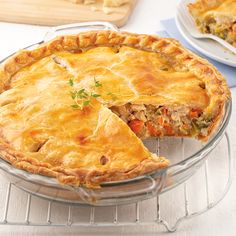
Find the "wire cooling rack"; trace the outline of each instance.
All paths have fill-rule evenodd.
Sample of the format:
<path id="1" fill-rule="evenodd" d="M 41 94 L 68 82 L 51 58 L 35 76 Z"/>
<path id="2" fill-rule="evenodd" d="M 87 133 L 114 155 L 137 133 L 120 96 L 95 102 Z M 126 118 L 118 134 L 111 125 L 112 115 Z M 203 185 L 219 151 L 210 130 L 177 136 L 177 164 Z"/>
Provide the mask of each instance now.
<path id="1" fill-rule="evenodd" d="M 47 200 L 28 193 L 18 188 L 15 184 L 1 180 L 0 191 L 0 225 L 44 226 L 85 227 L 102 227 L 139 226 L 151 226 L 155 227 L 155 232 L 164 227 L 167 231 L 174 232 L 182 221 L 196 216 L 201 214 L 212 208 L 223 199 L 230 187 L 232 179 L 232 159 L 230 149 L 230 141 L 226 132 L 218 145 L 210 154 L 200 169 L 190 178 L 185 182 L 168 191 L 162 193 L 157 197 L 144 201 L 126 205 L 103 207 L 96 207 L 62 203 Z"/>

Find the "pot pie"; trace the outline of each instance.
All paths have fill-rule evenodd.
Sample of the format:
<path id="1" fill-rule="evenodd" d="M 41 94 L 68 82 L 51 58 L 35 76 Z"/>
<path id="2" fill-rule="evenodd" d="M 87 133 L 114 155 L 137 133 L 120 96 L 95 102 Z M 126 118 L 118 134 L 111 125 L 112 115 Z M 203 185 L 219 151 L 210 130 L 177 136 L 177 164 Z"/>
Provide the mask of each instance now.
<path id="1" fill-rule="evenodd" d="M 188 4 L 188 7 L 191 14 L 194 18 L 197 26 L 201 32 L 206 33 L 210 33 L 219 37 L 236 47 L 236 0 L 196 0 L 196 2 Z"/>
<path id="2" fill-rule="evenodd" d="M 230 98 L 230 92 L 223 77 L 211 64 L 182 47 L 177 41 L 153 36 L 107 31 L 91 31 L 81 33 L 76 35 L 60 36 L 32 50 L 23 50 L 10 57 L 0 66 L 0 128 L 1 132 L 0 141 L 0 153 L 2 158 L 18 168 L 34 173 L 57 178 L 59 183 L 93 188 L 98 187 L 104 182 L 121 180 L 131 178 L 167 167 L 170 162 L 166 159 L 148 151 L 141 140 L 150 137 L 172 136 L 189 137 L 194 137 L 201 140 L 207 140 L 217 127 L 223 116 L 225 103 Z"/>

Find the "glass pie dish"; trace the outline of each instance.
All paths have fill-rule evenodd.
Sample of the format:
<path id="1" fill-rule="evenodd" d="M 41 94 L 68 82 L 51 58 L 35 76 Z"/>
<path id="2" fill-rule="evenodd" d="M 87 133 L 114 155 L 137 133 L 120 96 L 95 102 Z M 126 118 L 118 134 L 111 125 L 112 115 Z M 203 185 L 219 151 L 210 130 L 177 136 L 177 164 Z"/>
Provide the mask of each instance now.
<path id="1" fill-rule="evenodd" d="M 19 187 L 33 194 L 54 200 L 73 203 L 99 205 L 109 205 L 129 203 L 149 198 L 155 196 L 161 192 L 169 190 L 189 178 L 201 165 L 207 157 L 207 154 L 217 145 L 225 131 L 231 112 L 231 102 L 228 102 L 225 107 L 225 111 L 223 120 L 217 131 L 208 142 L 203 145 L 196 141 L 188 139 L 169 138 L 157 139 L 149 139 L 144 142 L 150 151 L 155 152 L 159 155 L 167 156 L 171 163 L 169 167 L 155 172 L 124 181 L 115 181 L 107 183 L 103 183 L 100 188 L 94 189 L 90 189 L 83 187 L 74 187 L 67 185 L 60 185 L 55 179 L 39 175 L 31 174 L 22 170 L 18 170 L 9 164 L 1 160 L 1 169 L 5 170 L 10 181 Z M 83 23 L 56 27 L 47 33 L 44 40 L 26 48 L 31 49 L 59 34 L 69 34 L 77 32 L 82 29 L 101 27 L 115 31 L 118 29 L 108 23 L 92 22 L 94 23 Z"/>

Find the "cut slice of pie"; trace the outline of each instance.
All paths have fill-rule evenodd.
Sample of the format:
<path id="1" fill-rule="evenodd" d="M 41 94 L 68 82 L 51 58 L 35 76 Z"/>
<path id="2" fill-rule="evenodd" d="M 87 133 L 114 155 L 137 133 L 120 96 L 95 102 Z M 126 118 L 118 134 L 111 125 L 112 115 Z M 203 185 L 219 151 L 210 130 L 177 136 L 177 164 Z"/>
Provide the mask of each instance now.
<path id="1" fill-rule="evenodd" d="M 236 46 L 236 0 L 216 0 L 212 1 L 208 0 L 196 0 L 196 2 L 189 4 L 188 7 L 191 14 L 193 16 L 200 31 L 204 33 L 210 33 L 215 35 L 225 40 L 234 46 Z"/>
<path id="2" fill-rule="evenodd" d="M 195 137 L 202 140 L 207 140 L 221 121 L 225 104 L 230 97 L 230 93 L 225 81 L 216 69 L 206 61 L 189 52 L 173 39 L 165 39 L 152 36 L 108 31 L 92 31 L 68 36 L 61 36 L 31 51 L 21 51 L 4 62 L 0 68 L 0 128 L 1 132 L 0 145 L 0 151 L 1 157 L 19 168 L 35 173 L 55 177 L 63 184 L 78 185 L 84 185 L 88 187 L 97 187 L 103 182 L 130 178 L 163 168 L 168 166 L 169 161 L 148 151 L 140 140 L 148 137 L 171 136 L 182 136 Z"/>

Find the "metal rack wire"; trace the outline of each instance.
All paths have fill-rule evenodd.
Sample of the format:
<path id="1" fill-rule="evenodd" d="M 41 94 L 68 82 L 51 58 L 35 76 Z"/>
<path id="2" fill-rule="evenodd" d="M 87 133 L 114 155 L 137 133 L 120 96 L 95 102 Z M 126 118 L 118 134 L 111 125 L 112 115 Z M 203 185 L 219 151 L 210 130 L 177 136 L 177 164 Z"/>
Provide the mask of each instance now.
<path id="1" fill-rule="evenodd" d="M 212 208 L 223 199 L 230 187 L 232 179 L 232 159 L 230 149 L 230 141 L 227 132 L 218 145 L 209 156 L 203 165 L 192 177 L 182 184 L 168 191 L 161 194 L 155 198 L 132 204 L 121 206 L 98 207 L 59 203 L 55 201 L 51 201 L 35 196 L 20 189 L 13 183 L 6 182 L 6 191 L 0 191 L 0 197 L 5 197 L 5 200 L 0 201 L 0 225 L 44 226 L 79 227 L 109 227 L 132 226 L 140 226 L 151 225 L 156 227 L 160 226 L 164 226 L 166 230 L 171 232 L 175 231 L 182 221 L 194 217 L 203 213 Z M 195 210 L 193 206 L 193 196 L 196 189 L 201 189 L 197 199 L 199 201 Z M 218 178 L 219 171 L 213 171 L 217 168 L 220 168 L 221 179 L 225 181 L 217 181 L 217 186 L 213 186 L 211 179 Z M 44 219 L 32 219 L 32 213 L 39 210 L 39 204 L 42 218 Z M 217 155 L 222 145 L 228 147 L 225 149 L 224 157 Z M 16 198 L 20 199 L 18 203 L 13 204 L 11 199 Z M 176 212 L 180 215 L 173 216 L 172 214 L 167 215 L 167 212 Z M 10 212 L 16 212 L 16 207 L 22 209 L 17 209 L 18 215 L 16 216 Z M 173 203 L 173 195 L 175 201 L 179 200 L 177 205 Z M 125 215 L 129 215 L 129 219 L 122 219 Z M 12 220 L 12 215 L 16 218 Z M 60 219 L 61 215 L 65 218 Z M 184 144 L 183 147 L 182 152 L 184 152 Z M 146 213 L 149 212 L 148 217 Z"/>

